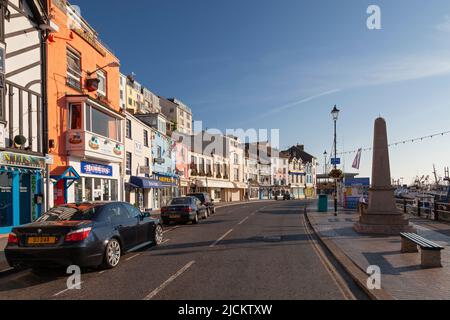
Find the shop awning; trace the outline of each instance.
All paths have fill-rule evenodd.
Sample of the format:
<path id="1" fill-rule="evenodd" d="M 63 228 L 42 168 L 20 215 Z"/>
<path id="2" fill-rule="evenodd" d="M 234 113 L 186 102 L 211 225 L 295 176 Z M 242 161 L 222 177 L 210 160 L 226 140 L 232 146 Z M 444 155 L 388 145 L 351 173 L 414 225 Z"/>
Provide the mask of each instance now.
<path id="1" fill-rule="evenodd" d="M 130 179 L 129 184 L 132 185 L 136 186 L 137 188 L 144 189 L 158 188 L 162 188 L 162 184 L 157 180 L 152 179 L 143 177 L 132 176 Z"/>
<path id="2" fill-rule="evenodd" d="M 240 189 L 244 189 L 248 188 L 248 185 L 244 183 L 242 183 L 236 182 L 238 183 L 234 183 L 235 187 L 235 188 Z"/>
<path id="3" fill-rule="evenodd" d="M 211 188 L 215 188 L 234 189 L 235 187 L 235 185 L 231 182 L 223 181 L 209 180 L 208 178 L 208 182 L 207 184 L 205 179 L 200 179 L 202 180 L 196 180 L 196 186 L 202 188 L 206 188 L 206 187 Z"/>
<path id="4" fill-rule="evenodd" d="M 74 181 L 80 179 L 80 176 L 75 169 L 71 166 L 61 166 L 54 169 L 51 173 L 51 178 L 57 181 L 64 180 L 70 180 Z"/>

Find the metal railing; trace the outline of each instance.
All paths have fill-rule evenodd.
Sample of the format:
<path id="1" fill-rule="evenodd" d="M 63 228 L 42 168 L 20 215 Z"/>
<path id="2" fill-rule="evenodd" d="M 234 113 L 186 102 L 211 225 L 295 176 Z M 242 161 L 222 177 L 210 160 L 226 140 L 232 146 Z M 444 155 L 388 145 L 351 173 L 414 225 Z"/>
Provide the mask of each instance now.
<path id="1" fill-rule="evenodd" d="M 396 205 L 398 210 L 405 214 L 410 214 L 415 216 L 433 220 L 438 221 L 445 221 L 450 222 L 450 203 L 436 202 L 426 202 L 420 201 L 416 199 L 396 199 Z"/>

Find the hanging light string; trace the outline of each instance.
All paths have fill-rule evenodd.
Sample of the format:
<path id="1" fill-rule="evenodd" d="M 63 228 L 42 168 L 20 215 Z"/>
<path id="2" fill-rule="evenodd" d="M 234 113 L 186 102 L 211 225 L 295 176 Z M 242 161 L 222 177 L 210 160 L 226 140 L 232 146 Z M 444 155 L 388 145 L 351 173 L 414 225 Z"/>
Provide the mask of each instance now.
<path id="1" fill-rule="evenodd" d="M 408 139 L 389 144 L 389 147 L 393 147 L 396 146 L 401 145 L 418 142 L 422 142 L 424 140 L 429 139 L 433 139 L 434 137 L 443 136 L 450 134 L 450 131 L 446 131 L 442 132 L 430 135 L 420 137 L 411 139 Z M 353 154 L 357 153 L 360 149 L 356 149 L 358 150 L 347 151 L 339 153 L 338 151 L 338 154 L 343 155 L 349 154 Z M 372 146 L 367 148 L 361 148 L 362 152 L 371 151 L 373 150 Z"/>

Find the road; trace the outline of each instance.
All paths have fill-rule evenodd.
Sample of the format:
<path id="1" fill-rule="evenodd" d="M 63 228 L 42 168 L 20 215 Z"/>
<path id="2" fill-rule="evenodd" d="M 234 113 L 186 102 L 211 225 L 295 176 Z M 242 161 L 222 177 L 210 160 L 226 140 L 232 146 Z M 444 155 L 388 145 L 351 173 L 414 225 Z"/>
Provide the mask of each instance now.
<path id="1" fill-rule="evenodd" d="M 256 202 L 220 208 L 215 215 L 197 225 L 170 226 L 165 229 L 165 242 L 159 247 L 147 248 L 124 256 L 120 265 L 114 271 L 84 270 L 81 279 L 81 290 L 67 290 L 65 270 L 33 272 L 27 270 L 0 277 L 0 299 L 51 299 L 76 300 L 81 299 L 182 300 L 260 300 L 343 299 L 364 298 L 361 293 L 348 279 L 318 244 L 308 227 L 302 213 L 305 202 L 291 201 L 287 202 Z"/>

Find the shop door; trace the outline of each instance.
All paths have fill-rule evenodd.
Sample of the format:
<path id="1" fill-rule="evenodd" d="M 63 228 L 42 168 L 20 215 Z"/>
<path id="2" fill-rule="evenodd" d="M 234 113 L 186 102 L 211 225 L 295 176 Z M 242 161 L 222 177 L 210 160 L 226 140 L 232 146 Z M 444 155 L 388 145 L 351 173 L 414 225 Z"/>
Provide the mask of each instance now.
<path id="1" fill-rule="evenodd" d="M 0 228 L 5 227 L 11 227 L 13 224 L 13 214 L 12 205 L 13 201 L 12 194 L 12 173 L 6 172 L 0 172 Z"/>
<path id="2" fill-rule="evenodd" d="M 31 184 L 31 174 L 20 174 L 20 223 L 21 225 L 30 223 L 32 219 L 32 210 L 31 203 L 32 199 Z"/>
<path id="3" fill-rule="evenodd" d="M 65 199 L 65 180 L 61 180 L 59 181 L 58 181 L 54 190 L 54 202 L 55 206 L 61 206 L 61 205 L 65 204 L 66 200 Z"/>

